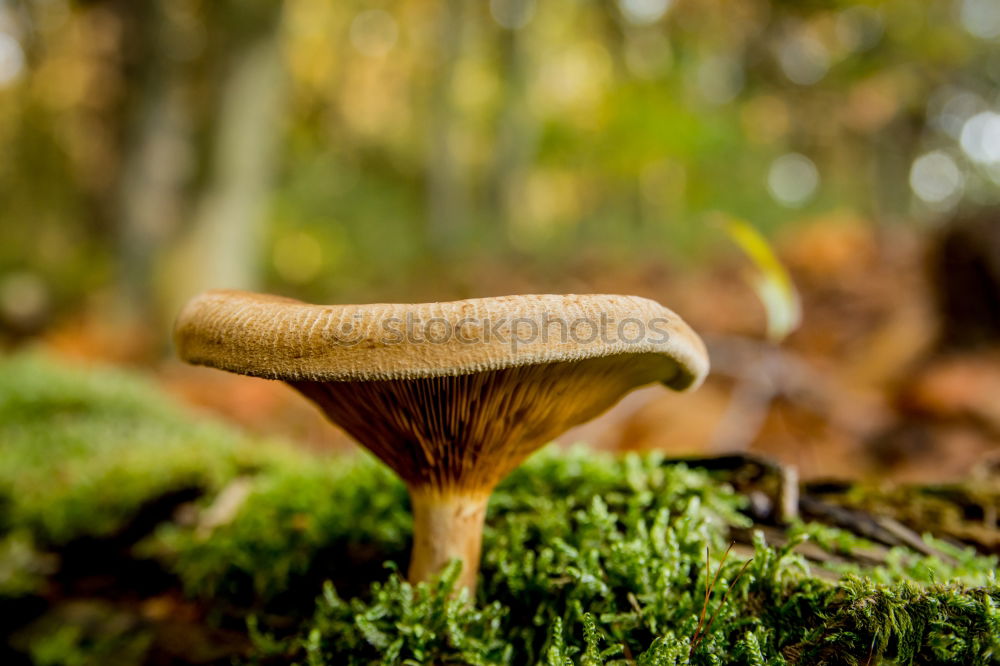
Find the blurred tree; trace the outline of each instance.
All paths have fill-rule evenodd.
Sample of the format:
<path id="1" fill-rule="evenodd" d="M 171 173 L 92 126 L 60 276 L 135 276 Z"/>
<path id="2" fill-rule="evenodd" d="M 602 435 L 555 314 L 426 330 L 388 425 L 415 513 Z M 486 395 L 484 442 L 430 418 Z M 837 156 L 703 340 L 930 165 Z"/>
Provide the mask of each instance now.
<path id="1" fill-rule="evenodd" d="M 436 35 L 430 86 L 430 108 L 428 124 L 428 152 L 426 174 L 428 186 L 428 232 L 431 249 L 439 250 L 449 245 L 459 231 L 463 217 L 461 168 L 456 154 L 454 130 L 456 119 L 454 98 L 455 70 L 461 54 L 467 3 L 462 0 L 442 0 L 438 5 L 436 21 Z"/>
<path id="2" fill-rule="evenodd" d="M 495 211 L 496 219 L 504 230 L 510 228 L 512 218 L 518 213 L 518 185 L 534 156 L 538 131 L 537 121 L 527 106 L 527 93 L 531 69 L 529 40 L 531 23 L 536 9 L 532 0 L 495 0 L 490 3 L 494 19 L 500 24 L 498 39 L 499 47 L 498 65 L 504 85 L 500 92 L 495 152 L 491 169 L 488 191 L 490 208 Z"/>
<path id="3" fill-rule="evenodd" d="M 226 26 L 226 38 L 213 42 L 206 54 L 212 64 L 202 85 L 211 86 L 218 93 L 205 95 L 212 103 L 208 109 L 202 109 L 201 118 L 206 126 L 201 132 L 205 167 L 193 193 L 189 224 L 183 226 L 167 255 L 166 271 L 158 279 L 167 315 L 171 316 L 189 296 L 209 288 L 259 288 L 265 218 L 270 199 L 268 194 L 284 127 L 282 111 L 285 94 L 284 70 L 281 59 L 281 4 L 260 0 L 256 2 L 211 3 L 207 22 L 214 30 Z"/>
<path id="4" fill-rule="evenodd" d="M 130 94 L 123 97 L 119 113 L 121 126 L 120 170 L 114 190 L 118 235 L 118 272 L 120 315 L 125 318 L 146 317 L 154 312 L 153 271 L 162 248 L 172 241 L 188 212 L 188 195 L 195 165 L 192 144 L 196 119 L 188 86 L 192 59 L 199 47 L 197 29 L 190 17 L 191 3 L 178 3 L 172 8 L 155 2 L 139 3 L 118 0 L 107 3 L 122 25 L 121 76 L 130 85 Z"/>

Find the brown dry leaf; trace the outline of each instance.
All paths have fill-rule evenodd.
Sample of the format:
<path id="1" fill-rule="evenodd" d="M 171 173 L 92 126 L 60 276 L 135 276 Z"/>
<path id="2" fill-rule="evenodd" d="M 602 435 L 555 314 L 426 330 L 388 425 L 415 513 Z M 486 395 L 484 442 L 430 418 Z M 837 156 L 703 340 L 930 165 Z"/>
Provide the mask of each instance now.
<path id="1" fill-rule="evenodd" d="M 729 391 L 718 382 L 709 382 L 693 393 L 681 394 L 669 394 L 664 390 L 649 393 L 650 399 L 636 409 L 623 420 L 614 448 L 618 450 L 646 451 L 651 450 L 663 451 L 669 456 L 683 456 L 708 452 L 716 429 L 729 403 Z"/>
<path id="2" fill-rule="evenodd" d="M 803 480 L 827 478 L 854 479 L 865 476 L 874 468 L 856 432 L 850 432 L 831 423 L 826 416 L 782 398 L 776 401 L 760 433 L 751 446 L 750 451 L 771 457 L 783 464 L 796 466 Z"/>
<path id="3" fill-rule="evenodd" d="M 982 353 L 973 353 L 939 359 L 924 369 L 904 391 L 901 400 L 906 407 L 916 412 L 942 419 L 972 419 L 1000 435 L 1000 353 Z"/>

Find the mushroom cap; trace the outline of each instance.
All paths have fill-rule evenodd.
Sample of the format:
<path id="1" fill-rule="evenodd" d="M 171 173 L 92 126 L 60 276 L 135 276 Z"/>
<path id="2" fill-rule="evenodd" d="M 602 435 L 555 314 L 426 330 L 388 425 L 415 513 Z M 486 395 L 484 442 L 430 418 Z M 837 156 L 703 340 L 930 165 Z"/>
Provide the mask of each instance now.
<path id="1" fill-rule="evenodd" d="M 233 290 L 211 290 L 192 299 L 181 312 L 174 329 L 178 354 L 186 361 L 242 374 L 294 382 L 349 382 L 459 376 L 526 366 L 568 363 L 625 356 L 656 369 L 653 379 L 680 391 L 698 386 L 708 372 L 709 362 L 703 342 L 677 314 L 654 301 L 636 296 L 610 295 L 520 295 L 419 304 L 313 305 L 288 298 Z"/>

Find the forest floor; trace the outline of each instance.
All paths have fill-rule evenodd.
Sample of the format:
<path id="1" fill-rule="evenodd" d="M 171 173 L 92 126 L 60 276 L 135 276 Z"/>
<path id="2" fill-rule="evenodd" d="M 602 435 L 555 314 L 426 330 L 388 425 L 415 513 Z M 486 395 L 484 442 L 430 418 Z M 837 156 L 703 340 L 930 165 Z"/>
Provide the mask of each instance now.
<path id="1" fill-rule="evenodd" d="M 147 378 L 115 370 L 76 367 L 43 355 L 18 355 L 0 366 L 0 506 L 0 608 L 3 664 L 283 664 L 456 663 L 474 664 L 873 663 L 995 664 L 1000 653 L 1000 590 L 996 578 L 996 531 L 985 524 L 1000 500 L 995 483 L 979 482 L 875 488 L 852 484 L 798 483 L 789 467 L 746 454 L 677 460 L 655 454 L 616 456 L 580 448 L 537 454 L 502 484 L 490 502 L 479 591 L 473 601 L 450 595 L 454 569 L 438 583 L 411 588 L 396 575 L 405 568 L 411 523 L 405 487 L 383 467 L 367 457 L 304 451 L 286 443 L 244 434 L 180 406 Z"/>

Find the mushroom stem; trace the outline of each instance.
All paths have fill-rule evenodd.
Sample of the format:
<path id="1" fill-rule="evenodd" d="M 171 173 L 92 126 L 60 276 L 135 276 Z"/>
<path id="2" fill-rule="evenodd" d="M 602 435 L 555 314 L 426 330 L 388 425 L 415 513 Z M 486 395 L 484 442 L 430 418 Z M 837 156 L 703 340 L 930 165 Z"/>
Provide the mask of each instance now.
<path id="1" fill-rule="evenodd" d="M 409 571 L 409 580 L 414 583 L 427 580 L 440 572 L 453 558 L 462 561 L 462 569 L 456 584 L 456 593 L 464 587 L 474 593 L 479 564 L 483 526 L 489 494 L 421 487 L 409 487 L 413 514 L 413 546 Z"/>

